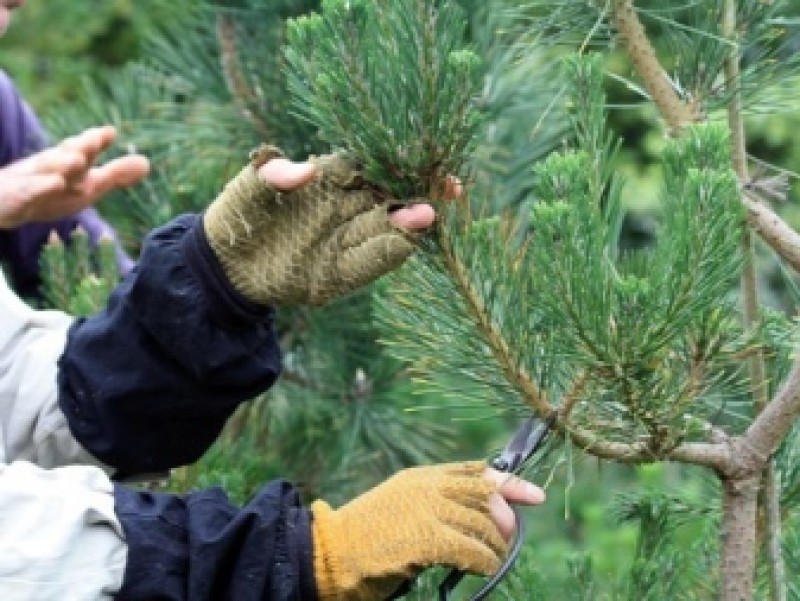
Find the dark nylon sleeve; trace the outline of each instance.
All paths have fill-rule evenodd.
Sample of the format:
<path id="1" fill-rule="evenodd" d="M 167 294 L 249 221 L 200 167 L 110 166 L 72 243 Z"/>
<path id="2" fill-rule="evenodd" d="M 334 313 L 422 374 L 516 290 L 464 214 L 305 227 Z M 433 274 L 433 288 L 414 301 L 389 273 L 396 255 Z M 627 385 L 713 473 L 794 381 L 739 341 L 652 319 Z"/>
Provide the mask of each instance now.
<path id="1" fill-rule="evenodd" d="M 243 508 L 234 507 L 219 489 L 212 489 L 181 496 L 133 491 L 120 485 L 115 486 L 116 511 L 124 530 L 128 552 L 124 582 L 116 600 L 128 601 L 314 601 L 318 598 L 313 573 L 313 551 L 309 510 L 300 507 L 297 492 L 283 480 L 266 485 L 255 498 Z"/>
<path id="2" fill-rule="evenodd" d="M 67 345 L 59 363 L 59 403 L 77 440 L 98 459 L 116 468 L 118 478 L 161 471 L 195 461 L 211 444 L 237 406 L 269 388 L 279 374 L 281 363 L 280 351 L 273 328 L 273 310 L 250 304 L 227 283 L 204 235 L 200 216 L 182 216 L 148 236 L 140 263 L 113 293 L 105 311 L 87 319 L 76 320 L 69 333 Z"/>

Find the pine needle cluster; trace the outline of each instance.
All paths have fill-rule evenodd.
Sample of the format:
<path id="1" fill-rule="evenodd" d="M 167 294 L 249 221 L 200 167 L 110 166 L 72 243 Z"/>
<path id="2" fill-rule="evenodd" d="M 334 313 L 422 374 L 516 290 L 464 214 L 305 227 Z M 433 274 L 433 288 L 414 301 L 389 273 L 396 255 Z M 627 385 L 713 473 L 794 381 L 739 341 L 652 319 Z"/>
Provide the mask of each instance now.
<path id="1" fill-rule="evenodd" d="M 116 259 L 116 248 L 114 242 L 108 238 L 101 239 L 95 248 L 90 245 L 89 236 L 83 229 L 77 228 L 67 241 L 63 241 L 54 232 L 40 255 L 41 290 L 42 300 L 47 308 L 55 308 L 76 316 L 87 316 L 98 312 L 105 308 L 107 299 L 118 283 L 120 277 Z"/>
<path id="2" fill-rule="evenodd" d="M 440 186 L 447 175 L 457 174 L 471 151 L 480 122 L 476 99 L 480 59 L 465 41 L 466 20 L 458 7 L 449 0 L 392 0 L 384 3 L 365 0 L 323 0 L 320 12 L 289 21 L 286 55 L 289 88 L 295 113 L 312 124 L 323 141 L 348 153 L 361 165 L 368 180 L 397 198 L 441 196 Z"/>
<path id="3" fill-rule="evenodd" d="M 568 60 L 564 74 L 573 81 L 568 101 L 573 110 L 573 144 L 536 165 L 535 201 L 524 222 L 511 215 L 466 219 L 464 204 L 450 211 L 437 246 L 403 272 L 384 313 L 391 350 L 416 365 L 430 385 L 453 392 L 454 380 L 470 381 L 484 392 L 473 396 L 477 405 L 493 397 L 495 405 L 542 410 L 546 399 L 570 413 L 572 422 L 602 440 L 639 441 L 656 457 L 686 438 L 704 433 L 690 431 L 714 410 L 701 401 L 720 387 L 735 385 L 735 375 L 723 368 L 743 342 L 724 300 L 734 284 L 741 260 L 738 251 L 743 215 L 728 157 L 726 131 L 716 126 L 698 126 L 683 138 L 669 142 L 663 154 L 665 178 L 661 232 L 656 248 L 631 254 L 618 251 L 621 186 L 613 171 L 615 143 L 605 130 L 602 72 L 597 58 Z"/>

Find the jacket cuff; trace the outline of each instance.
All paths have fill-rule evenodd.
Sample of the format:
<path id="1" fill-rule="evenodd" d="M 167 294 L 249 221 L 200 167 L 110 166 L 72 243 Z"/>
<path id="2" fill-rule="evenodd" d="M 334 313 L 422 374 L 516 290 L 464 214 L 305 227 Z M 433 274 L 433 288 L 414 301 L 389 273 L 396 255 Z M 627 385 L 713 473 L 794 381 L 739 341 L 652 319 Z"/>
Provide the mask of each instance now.
<path id="1" fill-rule="evenodd" d="M 59 406 L 66 417 L 72 434 L 94 457 L 117 470 L 118 478 L 161 471 L 195 461 L 208 449 L 238 405 L 264 392 L 273 384 L 281 369 L 281 357 L 270 308 L 254 309 L 238 302 L 223 280 L 214 275 L 214 264 L 195 241 L 194 249 L 185 239 L 196 236 L 201 223 L 195 214 L 177 218 L 148 236 L 139 264 L 114 291 L 103 312 L 74 322 L 58 366 Z M 187 265 L 187 254 L 192 256 L 194 270 Z M 245 314 L 261 316 L 243 321 Z"/>
<path id="2" fill-rule="evenodd" d="M 128 559 L 122 587 L 116 599 L 121 600 L 215 601 L 221 599 L 279 601 L 314 601 L 318 598 L 313 576 L 309 510 L 300 506 L 296 490 L 286 481 L 276 481 L 267 485 L 243 508 L 234 507 L 220 489 L 209 489 L 183 496 L 134 491 L 118 485 L 115 489 L 116 511 L 124 531 L 128 548 Z"/>
<path id="3" fill-rule="evenodd" d="M 272 308 L 254 303 L 238 292 L 230 282 L 208 241 L 202 215 L 198 215 L 183 241 L 184 260 L 203 291 L 213 318 L 222 324 L 233 327 L 250 325 L 255 321 L 260 321 L 272 316 L 274 312 Z"/>

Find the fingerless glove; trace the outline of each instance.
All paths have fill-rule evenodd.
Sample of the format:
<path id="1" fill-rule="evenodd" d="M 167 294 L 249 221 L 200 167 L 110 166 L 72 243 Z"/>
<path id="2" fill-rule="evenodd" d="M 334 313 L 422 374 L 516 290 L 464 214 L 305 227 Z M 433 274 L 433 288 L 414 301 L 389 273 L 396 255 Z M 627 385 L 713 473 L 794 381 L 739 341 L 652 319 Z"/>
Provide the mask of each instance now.
<path id="1" fill-rule="evenodd" d="M 389 204 L 366 185 L 356 167 L 341 155 L 328 155 L 310 160 L 318 167 L 318 178 L 297 190 L 281 191 L 267 184 L 258 173 L 258 168 L 271 159 L 282 155 L 274 147 L 263 147 L 251 155 L 251 161 L 226 187 L 205 213 L 203 221 L 207 238 L 231 284 L 248 299 L 259 304 L 305 304 L 318 305 L 351 292 L 399 266 L 415 249 L 413 234 L 395 226 L 389 220 Z"/>
<path id="2" fill-rule="evenodd" d="M 482 476 L 486 466 L 481 461 L 407 469 L 335 511 L 321 500 L 312 504 L 314 561 L 317 587 L 321 601 L 378 601 L 388 598 L 407 580 L 414 577 L 424 568 L 435 565 L 445 565 L 476 573 L 489 574 L 497 570 L 507 550 L 507 545 L 490 515 L 489 498 L 497 488 Z"/>

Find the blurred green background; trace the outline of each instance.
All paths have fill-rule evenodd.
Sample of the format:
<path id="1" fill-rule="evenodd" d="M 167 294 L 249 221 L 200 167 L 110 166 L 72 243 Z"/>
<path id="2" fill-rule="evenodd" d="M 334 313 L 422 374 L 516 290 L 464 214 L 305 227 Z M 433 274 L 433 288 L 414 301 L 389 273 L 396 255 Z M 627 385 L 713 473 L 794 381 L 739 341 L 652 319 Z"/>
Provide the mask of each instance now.
<path id="1" fill-rule="evenodd" d="M 16 16 L 8 34 L 0 42 L 0 66 L 15 79 L 27 99 L 46 122 L 65 106 L 80 104 L 84 80 L 111 73 L 127 62 L 140 57 L 142 41 L 152 27 L 192 4 L 155 0 L 77 0 L 54 2 L 30 0 Z M 613 592 L 625 589 L 624 579 L 638 543 L 637 524 L 622 522 L 610 509 L 612 500 L 621 494 L 644 489 L 675 490 L 700 504 L 714 484 L 690 468 L 662 464 L 642 467 L 610 466 L 590 458 L 564 463 L 537 474 L 540 482 L 550 482 L 548 503 L 542 508 L 529 511 L 531 563 L 545 580 L 550 576 L 555 581 L 588 556 L 597 577 L 605 583 L 603 592 L 584 591 L 578 598 L 593 599 L 612 598 Z M 622 108 L 612 111 L 613 128 L 623 139 L 620 168 L 629 178 L 625 200 L 632 212 L 626 222 L 626 234 L 634 246 L 652 235 L 651 215 L 657 208 L 659 174 L 655 165 L 663 139 L 654 113 L 638 109 Z M 764 116 L 752 115 L 748 119 L 750 147 L 753 154 L 796 174 L 800 170 L 800 100 L 796 109 Z M 764 264 L 762 294 L 767 303 L 794 311 L 793 281 L 766 252 L 760 259 Z M 499 420 L 475 420 L 466 429 L 475 445 L 463 451 L 467 455 L 483 455 L 502 444 L 513 425 Z M 253 483 L 239 481 L 246 468 L 227 476 L 223 453 L 211 475 L 193 475 L 190 481 L 203 485 L 220 483 L 240 500 L 247 495 Z M 796 225 L 800 225 L 799 178 L 791 177 L 792 193 L 782 213 Z M 635 96 L 618 83 L 609 82 L 610 103 L 623 108 Z M 678 533 L 689 546 L 700 542 L 707 532 L 690 524 Z M 795 86 L 800 97 L 800 84 L 787 81 L 786 86 Z M 568 558 L 579 558 L 569 565 Z"/>

